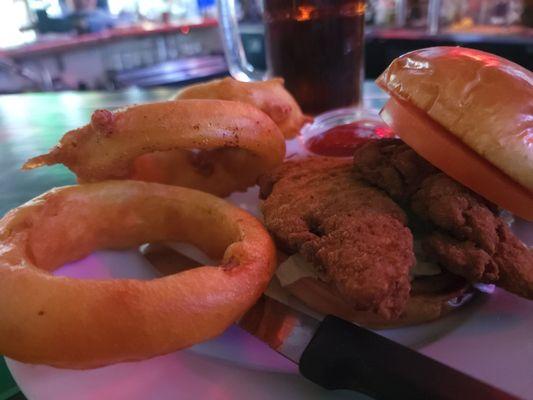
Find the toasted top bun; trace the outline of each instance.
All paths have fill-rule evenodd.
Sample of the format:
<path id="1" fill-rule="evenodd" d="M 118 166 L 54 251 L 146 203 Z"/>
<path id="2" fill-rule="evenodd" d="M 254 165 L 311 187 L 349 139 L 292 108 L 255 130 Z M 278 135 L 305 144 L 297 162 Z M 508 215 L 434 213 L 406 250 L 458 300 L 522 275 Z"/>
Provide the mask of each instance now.
<path id="1" fill-rule="evenodd" d="M 408 102 L 424 112 L 432 119 L 440 124 L 478 154 L 502 171 L 513 180 L 533 193 L 533 74 L 525 68 L 500 57 L 477 50 L 455 47 L 432 47 L 411 52 L 395 59 L 377 80 L 377 84 L 394 97 Z"/>

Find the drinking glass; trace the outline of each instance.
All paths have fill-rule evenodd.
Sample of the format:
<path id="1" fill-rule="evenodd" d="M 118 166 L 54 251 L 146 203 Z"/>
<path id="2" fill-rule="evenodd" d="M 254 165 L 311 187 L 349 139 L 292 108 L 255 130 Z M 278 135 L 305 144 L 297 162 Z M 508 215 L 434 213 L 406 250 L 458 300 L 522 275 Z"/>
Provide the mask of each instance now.
<path id="1" fill-rule="evenodd" d="M 236 14 L 235 0 L 217 0 L 217 4 L 225 54 L 231 75 L 238 80 L 246 81 L 263 80 L 277 75 L 285 80 L 285 87 L 297 100 L 304 112 L 314 115 L 330 110 L 358 105 L 361 99 L 363 74 L 364 22 L 365 0 L 261 0 L 260 7 L 263 11 L 263 19 L 265 26 L 265 39 L 267 71 L 257 71 L 247 61 L 239 33 Z"/>

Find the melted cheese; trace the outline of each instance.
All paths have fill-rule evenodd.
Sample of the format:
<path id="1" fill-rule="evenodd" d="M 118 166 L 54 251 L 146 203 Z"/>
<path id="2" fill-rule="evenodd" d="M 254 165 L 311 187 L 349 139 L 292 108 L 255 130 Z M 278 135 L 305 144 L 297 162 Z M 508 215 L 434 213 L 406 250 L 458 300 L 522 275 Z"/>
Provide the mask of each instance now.
<path id="1" fill-rule="evenodd" d="M 312 264 L 306 260 L 299 254 L 295 254 L 290 256 L 283 262 L 279 265 L 276 274 L 282 286 L 286 286 L 302 278 L 307 277 L 318 279 L 318 274 Z M 417 262 L 410 272 L 411 278 L 415 278 L 419 276 L 429 276 L 441 274 L 441 268 L 437 265 L 433 263 L 425 261 L 417 261 Z"/>

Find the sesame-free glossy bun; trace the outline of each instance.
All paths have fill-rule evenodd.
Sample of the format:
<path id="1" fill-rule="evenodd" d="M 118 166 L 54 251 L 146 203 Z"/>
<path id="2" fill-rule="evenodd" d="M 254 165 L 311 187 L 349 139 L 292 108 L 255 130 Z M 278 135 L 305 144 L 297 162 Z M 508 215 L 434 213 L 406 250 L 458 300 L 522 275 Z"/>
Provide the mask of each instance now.
<path id="1" fill-rule="evenodd" d="M 455 47 L 432 47 L 411 52 L 395 59 L 377 80 L 377 84 L 395 98 L 405 101 L 419 109 L 443 127 L 478 154 L 525 188 L 533 193 L 533 74 L 526 69 L 503 58 L 477 50 Z"/>

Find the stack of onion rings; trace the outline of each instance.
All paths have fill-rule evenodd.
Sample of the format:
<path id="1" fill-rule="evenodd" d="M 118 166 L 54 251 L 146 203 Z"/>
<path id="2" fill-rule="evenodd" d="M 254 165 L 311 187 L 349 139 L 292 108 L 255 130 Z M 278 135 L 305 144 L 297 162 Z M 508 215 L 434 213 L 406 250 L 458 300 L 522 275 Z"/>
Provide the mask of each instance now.
<path id="1" fill-rule="evenodd" d="M 214 337 L 223 331 L 249 308 L 266 288 L 275 269 L 275 248 L 268 234 L 259 221 L 245 212 L 214 196 L 190 189 L 135 181 L 111 181 L 54 189 L 11 211 L 0 220 L 0 353 L 24 362 L 41 363 L 67 368 L 89 368 L 117 362 L 142 359 L 174 351 Z M 125 280 L 81 280 L 53 276 L 48 272 L 67 262 L 82 258 L 97 249 L 130 247 L 165 240 L 183 241 L 196 245 L 211 257 L 223 259 L 220 266 L 203 266 L 151 281 Z"/>

